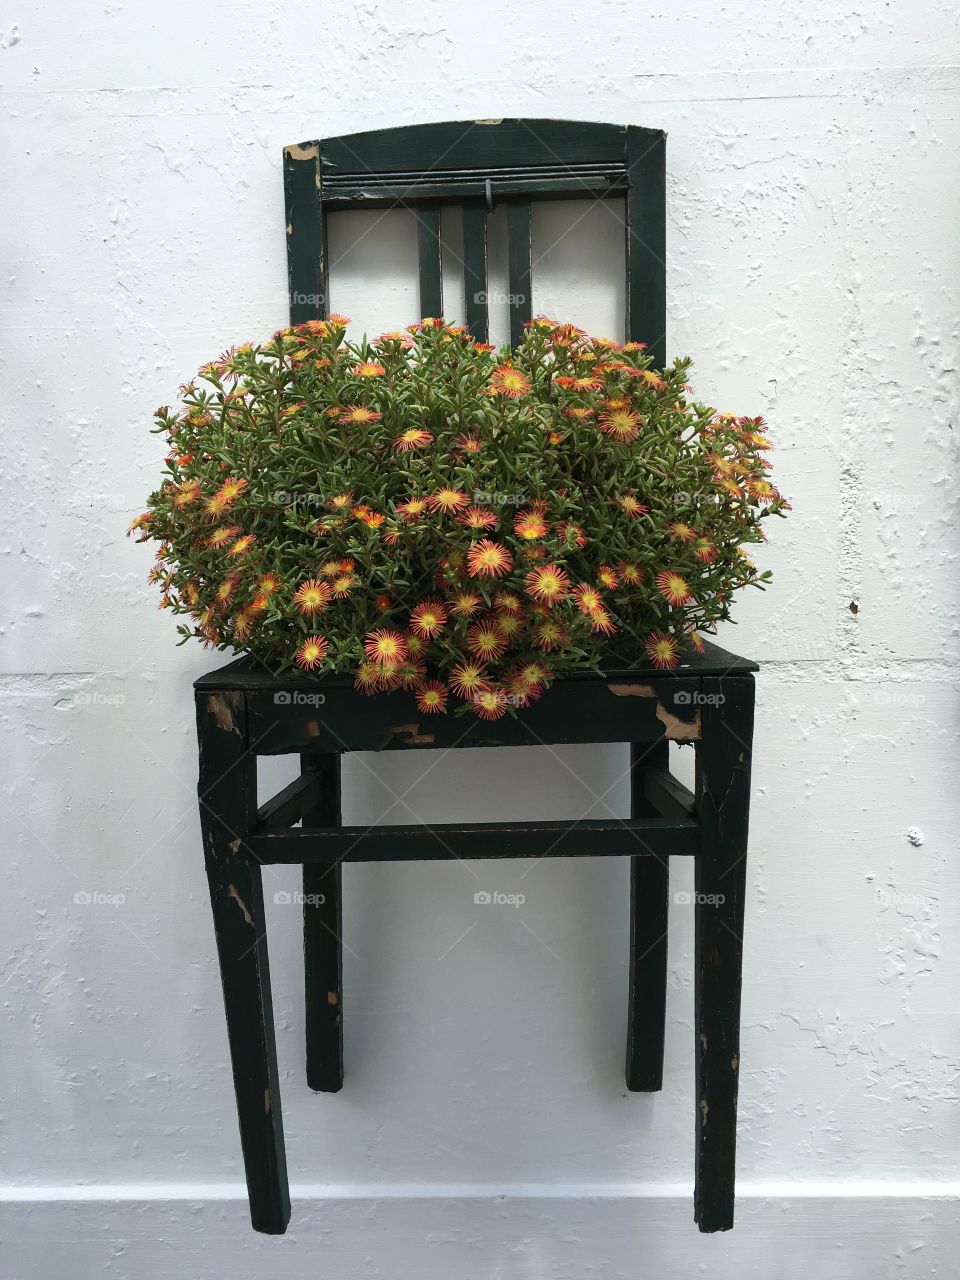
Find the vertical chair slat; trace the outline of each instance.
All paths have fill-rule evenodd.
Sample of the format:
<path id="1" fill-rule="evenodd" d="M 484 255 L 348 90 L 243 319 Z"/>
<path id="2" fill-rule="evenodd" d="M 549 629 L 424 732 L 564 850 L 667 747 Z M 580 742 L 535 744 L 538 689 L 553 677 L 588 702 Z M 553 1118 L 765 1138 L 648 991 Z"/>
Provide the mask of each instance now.
<path id="1" fill-rule="evenodd" d="M 628 1089 L 635 1091 L 656 1091 L 662 1089 L 665 1031 L 668 946 L 669 858 L 637 855 L 631 858 L 630 885 L 630 943 L 626 1078 Z M 644 795 L 645 774 L 650 769 L 669 769 L 669 745 L 666 741 L 655 743 L 632 743 L 630 749 L 631 817 L 656 816 L 656 811 Z"/>
<path id="2" fill-rule="evenodd" d="M 656 367 L 666 364 L 665 240 L 666 204 L 665 179 L 665 135 L 662 131 L 631 127 L 627 131 L 626 165 L 629 186 L 626 201 L 626 239 L 627 295 L 626 335 L 628 340 L 645 342 L 651 353 Z"/>
<path id="3" fill-rule="evenodd" d="M 303 866 L 303 924 L 305 975 L 306 1072 L 308 1085 L 315 1090 L 336 1093 L 343 1085 L 342 922 L 342 876 L 340 863 L 329 866 L 307 862 Z M 341 756 L 332 753 L 319 756 L 301 755 L 301 772 L 315 774 L 318 785 L 317 805 L 303 815 L 304 826 L 335 827 L 341 825 Z"/>
<path id="4" fill-rule="evenodd" d="M 328 309 L 327 257 L 325 215 L 322 202 L 319 142 L 287 146 L 284 150 L 284 182 L 288 253 L 288 281 L 290 324 L 296 324 L 326 317 Z"/>
<path id="5" fill-rule="evenodd" d="M 443 315 L 441 217 L 441 208 L 439 203 L 422 204 L 415 210 L 418 224 L 418 244 L 420 317 Z"/>
<path id="6" fill-rule="evenodd" d="M 488 341 L 486 206 L 480 202 L 464 203 L 462 210 L 464 269 L 465 307 L 466 324 L 474 340 L 480 342 Z"/>
<path id="7" fill-rule="evenodd" d="M 510 299 L 510 344 L 516 348 L 523 335 L 523 326 L 532 316 L 531 236 L 531 210 L 529 201 L 514 201 L 508 205 L 508 279 Z"/>

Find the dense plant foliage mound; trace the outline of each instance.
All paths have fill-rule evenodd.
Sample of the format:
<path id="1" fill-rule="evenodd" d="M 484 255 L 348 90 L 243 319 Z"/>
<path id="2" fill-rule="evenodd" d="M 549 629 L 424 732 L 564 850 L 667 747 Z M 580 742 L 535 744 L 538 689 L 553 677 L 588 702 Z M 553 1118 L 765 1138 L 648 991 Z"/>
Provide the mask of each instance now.
<path id="1" fill-rule="evenodd" d="M 167 476 L 131 528 L 161 543 L 151 578 L 162 586 L 162 605 L 186 619 L 177 629 L 216 648 L 246 650 L 274 670 L 354 672 L 363 691 L 412 688 L 423 711 L 442 711 L 452 695 L 485 718 L 536 698 L 555 674 L 609 663 L 675 666 L 683 649 L 727 616 L 735 590 L 764 582 L 743 547 L 763 539 L 761 520 L 788 507 L 768 478 L 762 420 L 722 414 L 689 398 L 687 359 L 656 372 L 641 344 L 593 339 L 573 326 L 535 318 L 513 352 L 475 343 L 463 329 L 433 318 L 371 342 L 345 342 L 346 319 L 338 316 L 282 330 L 263 346 L 243 345 L 206 366 L 181 391 L 182 405 L 156 411 L 157 429 L 168 436 Z"/>

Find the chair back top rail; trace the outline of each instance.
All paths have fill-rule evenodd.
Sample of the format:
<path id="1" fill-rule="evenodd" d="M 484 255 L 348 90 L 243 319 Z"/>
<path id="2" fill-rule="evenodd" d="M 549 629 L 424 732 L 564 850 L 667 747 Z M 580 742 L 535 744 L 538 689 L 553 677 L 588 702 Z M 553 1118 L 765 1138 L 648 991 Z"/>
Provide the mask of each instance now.
<path id="1" fill-rule="evenodd" d="M 420 306 L 421 315 L 443 315 L 441 209 L 444 204 L 461 205 L 465 322 L 475 341 L 487 342 L 489 327 L 487 276 L 487 216 L 497 201 L 507 203 L 510 340 L 515 346 L 532 314 L 531 200 L 623 197 L 625 206 L 626 290 L 625 338 L 647 344 L 657 366 L 665 364 L 665 134 L 660 130 L 614 124 L 536 119 L 502 119 L 413 125 L 300 143 L 284 149 L 291 324 L 326 316 L 329 293 L 326 222 L 328 211 L 383 206 L 410 209 L 417 216 Z"/>

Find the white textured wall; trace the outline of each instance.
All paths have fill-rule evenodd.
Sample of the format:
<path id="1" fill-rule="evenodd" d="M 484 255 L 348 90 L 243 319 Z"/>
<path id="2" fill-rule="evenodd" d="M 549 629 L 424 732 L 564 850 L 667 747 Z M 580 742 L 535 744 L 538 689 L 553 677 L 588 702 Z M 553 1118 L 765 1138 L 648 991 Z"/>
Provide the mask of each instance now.
<path id="1" fill-rule="evenodd" d="M 916 1277 L 948 1274 L 957 1247 L 960 871 L 958 860 L 956 422 L 960 85 L 954 6 L 684 0 L 649 11 L 621 2 L 267 6 L 211 0 L 31 6 L 13 0 L 0 26 L 4 116 L 3 398 L 0 952 L 3 1278 L 233 1276 L 242 1264 L 270 1276 L 539 1277 L 733 1276 Z M 699 1238 L 692 1223 L 692 998 L 690 909 L 673 909 L 666 1084 L 660 1096 L 627 1095 L 622 1084 L 627 938 L 625 865 L 582 862 L 350 867 L 345 876 L 346 1088 L 336 1097 L 311 1094 L 304 1081 L 297 909 L 274 908 L 271 940 L 288 1156 L 298 1201 L 284 1241 L 248 1234 L 221 1005 L 195 811 L 191 678 L 213 663 L 198 647 L 179 648 L 144 579 L 151 555 L 121 535 L 157 476 L 161 445 L 146 432 L 151 413 L 201 361 L 286 319 L 280 148 L 290 141 L 405 123 L 505 115 L 602 119 L 668 130 L 669 351 L 696 356 L 695 387 L 711 403 L 770 418 L 777 477 L 796 507 L 763 556 L 776 585 L 746 601 L 724 641 L 761 661 L 743 1021 L 739 1224 L 730 1236 Z M 347 808 L 354 820 L 511 816 L 625 813 L 623 748 L 352 761 Z M 534 306 L 616 336 L 621 230 L 608 210 L 543 207 Z M 333 305 L 376 331 L 415 318 L 412 226 L 400 212 L 376 228 L 359 214 L 334 225 Z M 478 886 L 526 893 L 523 911 L 473 908 Z M 292 868 L 268 873 L 267 895 L 296 886 Z M 121 905 L 74 903 L 80 892 L 125 896 Z"/>

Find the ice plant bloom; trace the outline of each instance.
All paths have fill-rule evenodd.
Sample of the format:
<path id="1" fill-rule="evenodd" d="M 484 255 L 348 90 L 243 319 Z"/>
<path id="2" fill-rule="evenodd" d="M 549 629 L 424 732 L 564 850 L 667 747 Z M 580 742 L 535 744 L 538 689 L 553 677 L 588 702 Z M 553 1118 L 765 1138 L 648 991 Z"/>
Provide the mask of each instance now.
<path id="1" fill-rule="evenodd" d="M 429 504 L 427 499 L 415 498 L 406 501 L 398 505 L 396 509 L 398 514 L 406 521 L 414 521 L 426 514 L 429 508 Z"/>
<path id="2" fill-rule="evenodd" d="M 382 415 L 366 406 L 354 405 L 348 405 L 341 410 L 338 416 L 338 421 L 345 425 L 367 425 L 381 420 Z"/>
<path id="3" fill-rule="evenodd" d="M 481 718 L 487 720 L 497 720 L 507 713 L 507 692 L 501 688 L 489 688 L 476 693 L 472 700 L 472 706 L 475 713 Z"/>
<path id="4" fill-rule="evenodd" d="M 404 636 L 398 631 L 382 628 L 368 634 L 364 642 L 364 650 L 369 658 L 385 666 L 398 665 L 404 661 L 408 655 L 407 645 Z"/>
<path id="5" fill-rule="evenodd" d="M 555 564 L 549 564 L 537 568 L 526 575 L 525 584 L 527 592 L 536 599 L 551 605 L 567 596 L 570 590 L 570 579 L 564 570 Z"/>
<path id="6" fill-rule="evenodd" d="M 263 595 L 268 597 L 274 594 L 280 588 L 280 580 L 276 573 L 268 573 L 263 575 L 258 579 L 256 584 L 258 592 Z"/>
<path id="7" fill-rule="evenodd" d="M 605 607 L 601 607 L 592 611 L 590 615 L 592 632 L 607 635 L 611 635 L 615 633 L 616 629 L 612 616 Z"/>
<path id="8" fill-rule="evenodd" d="M 640 418 L 635 412 L 627 408 L 608 409 L 600 416 L 599 423 L 600 429 L 611 438 L 620 442 L 626 442 L 634 439 L 638 436 L 640 428 Z"/>
<path id="9" fill-rule="evenodd" d="M 256 536 L 248 534 L 238 538 L 228 550 L 227 553 L 231 558 L 238 558 L 245 554 L 253 544 Z"/>
<path id="10" fill-rule="evenodd" d="M 600 585 L 609 590 L 615 590 L 619 585 L 619 577 L 613 568 L 608 565 L 601 565 L 597 571 L 597 575 Z"/>
<path id="11" fill-rule="evenodd" d="M 676 666 L 679 659 L 679 646 L 677 640 L 671 635 L 658 630 L 649 635 L 645 643 L 645 650 L 653 665 L 660 669 L 670 669 Z"/>
<path id="12" fill-rule="evenodd" d="M 565 645 L 568 638 L 567 631 L 563 624 L 553 618 L 548 617 L 534 624 L 533 633 L 535 644 L 544 652 L 550 652 Z"/>
<path id="13" fill-rule="evenodd" d="M 589 616 L 593 614 L 604 607 L 602 598 L 598 590 L 585 583 L 579 583 L 572 592 L 579 610 L 582 614 Z"/>
<path id="14" fill-rule="evenodd" d="M 490 385 L 494 393 L 513 399 L 518 398 L 531 390 L 531 383 L 525 374 L 509 363 L 503 363 L 494 369 L 490 379 Z"/>
<path id="15" fill-rule="evenodd" d="M 467 554 L 468 573 L 472 577 L 501 577 L 509 571 L 512 565 L 512 557 L 505 547 L 488 539 L 482 539 L 472 545 Z"/>
<path id="16" fill-rule="evenodd" d="M 482 692 L 487 690 L 490 686 L 485 677 L 485 668 L 480 663 L 468 659 L 459 663 L 452 669 L 450 677 L 450 687 L 459 696 L 467 700 Z"/>
<path id="17" fill-rule="evenodd" d="M 232 506 L 237 497 L 241 494 L 248 484 L 247 479 L 228 478 L 220 487 L 212 497 L 207 500 L 206 509 L 211 516 L 219 516 Z"/>
<path id="18" fill-rule="evenodd" d="M 528 541 L 534 541 L 542 538 L 548 533 L 549 525 L 538 510 L 531 510 L 518 513 L 514 521 L 514 530 L 518 537 Z"/>
<path id="19" fill-rule="evenodd" d="M 460 591 L 455 594 L 451 608 L 451 612 L 461 617 L 470 617 L 479 610 L 483 602 L 481 596 L 472 591 Z"/>
<path id="20" fill-rule="evenodd" d="M 696 536 L 695 530 L 687 523 L 680 521 L 674 521 L 668 527 L 669 532 L 676 538 L 683 542 L 693 541 Z"/>
<path id="21" fill-rule="evenodd" d="M 404 452 L 423 447 L 431 443 L 434 438 L 432 434 L 424 429 L 415 427 L 407 429 L 394 439 L 393 445 L 397 452 Z"/>
<path id="22" fill-rule="evenodd" d="M 638 518 L 648 512 L 649 508 L 632 494 L 628 494 L 620 496 L 616 499 L 617 503 L 624 512 L 629 516 L 633 518 Z"/>
<path id="23" fill-rule="evenodd" d="M 354 365 L 350 372 L 355 376 L 363 378 L 375 378 L 383 376 L 386 371 L 383 365 L 373 361 L 365 361 Z"/>
<path id="24" fill-rule="evenodd" d="M 305 616 L 311 616 L 324 610 L 327 606 L 331 597 L 331 587 L 327 582 L 311 579 L 303 583 L 294 595 L 293 601 L 299 613 Z"/>
<path id="25" fill-rule="evenodd" d="M 495 528 L 498 523 L 498 519 L 494 512 L 479 506 L 474 505 L 467 508 L 457 516 L 458 522 L 470 528 L 481 530 L 489 530 Z"/>
<path id="26" fill-rule="evenodd" d="M 624 585 L 633 586 L 638 585 L 643 579 L 643 568 L 634 562 L 625 560 L 620 560 L 617 566 L 621 580 Z"/>
<path id="27" fill-rule="evenodd" d="M 447 620 L 448 614 L 447 606 L 436 600 L 427 600 L 417 605 L 411 613 L 410 622 L 410 629 L 417 636 L 424 639 L 432 639 L 440 634 Z"/>
<path id="28" fill-rule="evenodd" d="M 328 652 L 328 642 L 324 637 L 317 635 L 311 635 L 302 643 L 297 651 L 295 660 L 304 671 L 313 671 L 322 663 Z"/>
<path id="29" fill-rule="evenodd" d="M 449 694 L 446 687 L 437 680 L 427 680 L 421 686 L 416 695 L 415 699 L 418 709 L 425 714 L 442 713 L 446 708 Z"/>
<path id="30" fill-rule="evenodd" d="M 470 627 L 467 634 L 467 648 L 474 656 L 486 662 L 496 659 L 501 655 L 506 647 L 506 638 L 503 632 L 495 622 L 479 622 Z"/>
<path id="31" fill-rule="evenodd" d="M 659 592 L 670 604 L 678 607 L 687 604 L 693 597 L 692 592 L 685 578 L 676 572 L 664 570 L 659 573 L 656 578 L 656 585 Z"/>
<path id="32" fill-rule="evenodd" d="M 429 504 L 432 511 L 448 513 L 459 511 L 470 505 L 470 499 L 466 493 L 448 486 L 443 486 L 430 497 Z"/>

